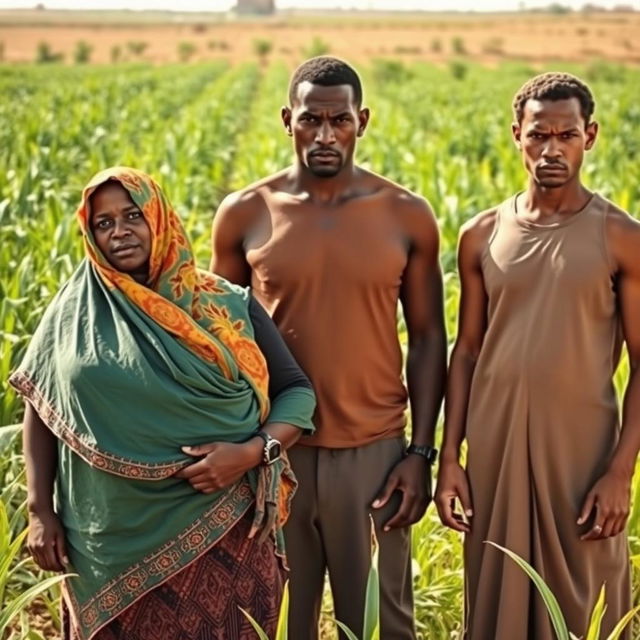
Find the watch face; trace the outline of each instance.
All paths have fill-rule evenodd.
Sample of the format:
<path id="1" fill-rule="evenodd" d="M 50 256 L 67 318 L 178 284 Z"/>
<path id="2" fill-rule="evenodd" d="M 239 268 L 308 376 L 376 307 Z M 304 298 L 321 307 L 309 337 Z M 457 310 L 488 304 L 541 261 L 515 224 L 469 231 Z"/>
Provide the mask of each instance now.
<path id="1" fill-rule="evenodd" d="M 271 439 L 265 447 L 265 461 L 268 465 L 272 463 L 279 459 L 281 455 L 281 444 L 277 440 Z"/>

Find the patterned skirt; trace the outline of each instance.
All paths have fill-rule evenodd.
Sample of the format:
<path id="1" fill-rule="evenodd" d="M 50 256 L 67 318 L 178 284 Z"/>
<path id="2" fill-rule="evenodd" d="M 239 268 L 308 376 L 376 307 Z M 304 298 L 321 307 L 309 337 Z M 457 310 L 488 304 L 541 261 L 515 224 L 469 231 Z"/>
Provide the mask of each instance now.
<path id="1" fill-rule="evenodd" d="M 246 610 L 260 625 L 270 638 L 275 635 L 285 575 L 271 539 L 259 544 L 256 538 L 247 539 L 252 520 L 251 509 L 211 550 L 141 598 L 93 636 L 93 640 L 256 640 L 256 632 L 239 608 Z M 80 640 L 70 623 L 68 611 L 63 606 L 63 640 Z"/>

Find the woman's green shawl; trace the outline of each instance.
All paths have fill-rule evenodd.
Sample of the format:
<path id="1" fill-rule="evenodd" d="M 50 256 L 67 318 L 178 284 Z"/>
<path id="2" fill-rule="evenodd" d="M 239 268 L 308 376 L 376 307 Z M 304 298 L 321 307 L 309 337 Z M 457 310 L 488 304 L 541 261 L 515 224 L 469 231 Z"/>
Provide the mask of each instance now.
<path id="1" fill-rule="evenodd" d="M 282 522 L 264 524 L 270 507 L 282 517 L 292 493 L 293 482 L 285 460 L 251 473 L 234 486 L 208 495 L 195 491 L 187 481 L 173 477 L 174 472 L 195 460 L 182 452 L 180 447 L 218 441 L 240 442 L 249 438 L 261 424 L 261 403 L 254 384 L 234 364 L 232 354 L 220 340 L 218 346 L 233 374 L 231 378 L 168 332 L 118 288 L 110 287 L 93 262 L 85 259 L 56 296 L 45 313 L 21 364 L 10 382 L 32 404 L 41 418 L 59 439 L 59 470 L 56 485 L 56 508 L 64 526 L 74 578 L 67 580 L 66 595 L 77 631 L 86 640 L 138 598 L 204 553 L 241 518 L 256 501 L 254 526 L 278 530 Z M 248 313 L 247 291 L 218 278 L 215 293 L 206 293 L 207 298 L 242 330 L 242 341 L 253 343 L 253 330 Z M 300 395 L 300 426 L 309 426 L 309 399 Z"/>

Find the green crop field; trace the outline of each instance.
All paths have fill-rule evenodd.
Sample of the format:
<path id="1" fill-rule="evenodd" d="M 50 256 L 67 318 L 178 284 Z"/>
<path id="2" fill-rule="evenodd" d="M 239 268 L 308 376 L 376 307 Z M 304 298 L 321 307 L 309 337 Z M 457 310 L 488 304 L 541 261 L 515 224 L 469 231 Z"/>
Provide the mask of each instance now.
<path id="1" fill-rule="evenodd" d="M 133 165 L 157 177 L 186 223 L 200 266 L 208 266 L 210 226 L 215 208 L 226 193 L 288 164 L 292 153 L 289 139 L 279 125 L 279 107 L 284 103 L 290 69 L 280 64 L 227 66 L 216 63 L 161 67 L 120 65 L 85 67 L 0 66 L 0 385 L 0 426 L 19 423 L 23 406 L 5 382 L 22 355 L 46 305 L 80 260 L 82 249 L 74 215 L 82 187 L 96 170 L 115 164 Z M 436 210 L 442 237 L 442 264 L 445 276 L 447 323 L 450 339 L 455 333 L 459 288 L 455 267 L 455 247 L 459 227 L 467 218 L 524 187 L 524 172 L 510 136 L 511 97 L 534 70 L 516 62 L 493 69 L 455 60 L 447 66 L 407 65 L 391 60 L 374 62 L 361 69 L 365 83 L 365 100 L 373 114 L 370 127 L 358 150 L 358 162 L 426 196 Z M 589 80 L 597 98 L 596 118 L 601 123 L 601 137 L 585 163 L 584 173 L 586 184 L 637 215 L 640 207 L 640 70 L 596 63 L 568 68 Z M 55 585 L 31 605 L 17 603 L 20 613 L 7 631 L 2 631 L 2 612 L 31 586 L 46 578 L 20 548 L 20 534 L 26 525 L 24 476 L 18 429 L 0 429 L 0 638 L 55 638 L 59 623 Z M 442 529 L 432 507 L 413 533 L 417 625 L 422 638 L 448 640 L 459 636 L 462 605 L 461 541 L 457 534 Z M 635 478 L 635 507 L 629 524 L 634 567 L 634 601 L 640 603 L 640 482 Z M 623 362 L 616 376 L 619 390 L 625 385 L 629 367 Z M 399 333 L 404 340 L 403 321 L 399 320 Z M 640 624 L 633 635 L 640 638 Z"/>

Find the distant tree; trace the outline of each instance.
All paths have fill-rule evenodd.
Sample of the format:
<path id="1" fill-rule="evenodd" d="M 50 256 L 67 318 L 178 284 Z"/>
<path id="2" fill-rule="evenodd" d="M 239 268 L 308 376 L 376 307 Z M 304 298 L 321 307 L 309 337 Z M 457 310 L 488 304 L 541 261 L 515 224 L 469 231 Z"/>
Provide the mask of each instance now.
<path id="1" fill-rule="evenodd" d="M 122 47 L 119 45 L 114 45 L 111 47 L 110 54 L 110 59 L 112 63 L 116 63 L 120 61 L 122 58 Z"/>
<path id="2" fill-rule="evenodd" d="M 442 42 L 439 38 L 435 38 L 431 41 L 431 45 L 430 47 L 432 52 L 435 53 L 441 53 L 442 51 Z"/>
<path id="3" fill-rule="evenodd" d="M 85 64 L 89 62 L 94 47 L 82 39 L 76 43 L 76 46 L 74 52 L 74 60 L 76 64 Z"/>
<path id="4" fill-rule="evenodd" d="M 553 3 L 547 6 L 547 11 L 552 14 L 559 15 L 570 13 L 572 11 L 570 7 L 559 3 Z"/>
<path id="5" fill-rule="evenodd" d="M 197 46 L 193 42 L 187 41 L 183 41 L 178 44 L 178 57 L 181 62 L 188 62 L 193 56 L 197 50 Z"/>
<path id="6" fill-rule="evenodd" d="M 4 62 L 5 56 L 5 45 L 3 41 L 0 41 L 0 63 L 3 62 Z"/>
<path id="7" fill-rule="evenodd" d="M 461 37 L 457 36 L 452 39 L 452 49 L 455 54 L 460 55 L 465 55 L 467 52 L 464 40 Z"/>
<path id="8" fill-rule="evenodd" d="M 318 36 L 314 36 L 310 44 L 302 50 L 305 58 L 309 58 L 326 55 L 330 52 L 330 45 L 324 40 Z"/>
<path id="9" fill-rule="evenodd" d="M 267 59 L 273 48 L 273 42 L 270 40 L 261 38 L 253 39 L 252 46 L 254 52 L 258 57 L 262 65 L 266 65 Z"/>
<path id="10" fill-rule="evenodd" d="M 453 77 L 458 80 L 463 80 L 466 76 L 468 72 L 468 65 L 464 62 L 458 60 L 454 60 L 449 63 L 449 69 Z"/>
<path id="11" fill-rule="evenodd" d="M 208 41 L 207 46 L 208 49 L 213 50 L 227 51 L 231 48 L 228 42 L 224 40 L 214 39 Z"/>
<path id="12" fill-rule="evenodd" d="M 63 54 L 59 52 L 53 52 L 49 43 L 45 41 L 40 41 L 37 46 L 36 59 L 36 63 L 50 63 L 61 62 L 63 59 Z"/>
<path id="13" fill-rule="evenodd" d="M 148 43 L 144 41 L 129 41 L 126 46 L 128 50 L 132 55 L 141 57 L 148 46 Z"/>

